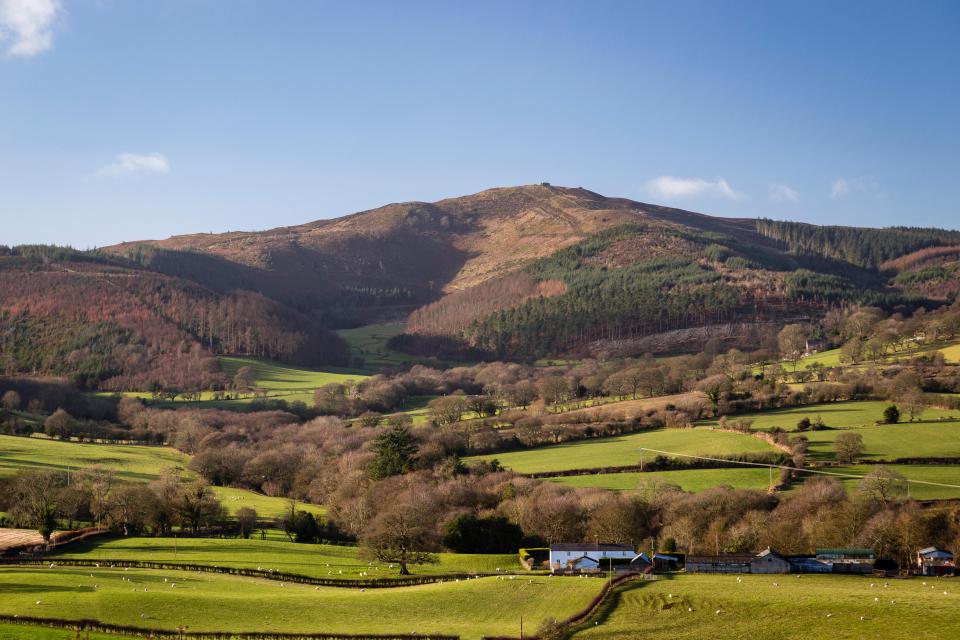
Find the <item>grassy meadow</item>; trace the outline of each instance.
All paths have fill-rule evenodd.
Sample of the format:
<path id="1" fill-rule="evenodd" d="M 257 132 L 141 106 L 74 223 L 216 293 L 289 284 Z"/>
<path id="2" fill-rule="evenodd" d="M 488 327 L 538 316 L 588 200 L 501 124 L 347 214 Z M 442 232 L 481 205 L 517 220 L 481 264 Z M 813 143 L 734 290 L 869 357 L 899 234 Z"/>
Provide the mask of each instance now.
<path id="1" fill-rule="evenodd" d="M 899 474 L 910 480 L 956 485 L 958 488 L 909 483 L 909 496 L 919 500 L 929 500 L 960 499 L 960 465 L 895 465 L 883 465 L 889 470 Z M 833 473 L 839 473 L 855 475 L 866 475 L 875 469 L 875 465 L 850 465 L 839 467 L 831 467 L 823 470 Z M 861 480 L 854 478 L 836 478 L 850 491 L 856 491 Z M 907 496 L 907 482 L 897 489 Z"/>
<path id="2" fill-rule="evenodd" d="M 395 351 L 387 347 L 387 341 L 391 338 L 402 333 L 406 325 L 402 322 L 395 322 L 362 326 L 351 329 L 344 329 L 337 332 L 349 345 L 352 357 L 358 365 L 361 358 L 363 362 L 362 368 L 373 371 L 380 368 L 397 366 L 415 361 L 415 357 Z"/>
<path id="3" fill-rule="evenodd" d="M 113 472 L 118 480 L 128 482 L 149 482 L 157 479 L 165 472 L 172 470 L 179 474 L 192 475 L 188 470 L 189 456 L 170 447 L 131 445 L 119 445 L 67 442 L 39 437 L 24 437 L 0 435 L 0 477 L 10 477 L 25 471 L 39 470 L 46 471 L 75 472 L 83 468 L 97 466 Z M 232 516 L 241 507 L 254 507 L 260 517 L 276 517 L 288 511 L 289 500 L 266 496 L 244 489 L 221 487 L 213 487 L 214 491 Z M 298 503 L 298 508 L 322 514 L 322 507 Z"/>
<path id="4" fill-rule="evenodd" d="M 753 452 L 771 452 L 776 450 L 764 441 L 748 435 L 716 431 L 703 427 L 688 429 L 656 429 L 627 435 L 564 443 L 531 449 L 472 457 L 467 460 L 498 459 L 503 466 L 521 473 L 533 473 L 559 471 L 571 469 L 639 465 L 641 447 L 686 454 L 723 455 Z M 652 459 L 655 454 L 645 453 L 646 459 Z"/>
<path id="5" fill-rule="evenodd" d="M 175 562 L 244 568 L 260 568 L 304 575 L 317 578 L 352 579 L 397 577 L 398 569 L 359 558 L 358 548 L 353 546 L 303 544 L 274 540 L 260 540 L 256 535 L 250 539 L 184 538 L 140 538 L 88 539 L 66 547 L 56 555 L 66 558 L 82 558 L 98 560 L 132 560 L 158 562 Z M 419 574 L 484 573 L 520 571 L 517 554 L 465 554 L 441 553 L 439 564 L 411 567 L 411 573 Z"/>
<path id="6" fill-rule="evenodd" d="M 550 480 L 571 486 L 585 488 L 600 488 L 618 491 L 628 491 L 653 484 L 677 485 L 684 491 L 696 493 L 719 486 L 729 486 L 735 488 L 766 490 L 770 483 L 770 471 L 764 468 L 743 468 L 701 469 L 673 471 L 612 473 L 558 477 Z M 774 482 L 778 479 L 779 472 L 773 471 Z"/>
<path id="7" fill-rule="evenodd" d="M 342 383 L 350 380 L 357 381 L 365 379 L 367 375 L 346 370 L 332 370 L 322 371 L 256 358 L 222 356 L 218 358 L 223 371 L 231 380 L 242 367 L 251 367 L 254 379 L 254 388 L 266 391 L 268 399 L 280 399 L 290 402 L 300 401 L 313 406 L 315 389 L 330 383 Z M 155 406 L 170 408 L 191 407 L 241 409 L 259 399 L 253 394 L 240 394 L 229 390 L 230 399 L 214 399 L 214 393 L 210 391 L 201 392 L 200 401 L 187 401 L 179 399 L 172 401 L 155 401 L 149 392 L 137 391 L 117 394 L 108 392 L 97 392 L 96 395 L 105 396 L 119 395 L 150 400 Z"/>
<path id="8" fill-rule="evenodd" d="M 882 418 L 882 411 L 891 403 L 883 401 L 854 401 L 786 408 L 734 417 L 751 419 L 753 429 L 767 430 L 777 426 L 791 431 L 802 418 L 807 417 L 815 421 L 819 416 L 830 429 L 802 433 L 808 438 L 811 458 L 815 460 L 830 460 L 834 458 L 833 443 L 841 434 L 853 431 L 862 435 L 864 443 L 863 459 L 886 460 L 907 457 L 960 457 L 960 412 L 928 408 L 919 420 L 889 425 L 875 423 Z M 713 426 L 718 422 L 712 421 L 703 424 Z"/>
<path id="9" fill-rule="evenodd" d="M 168 469 L 185 470 L 189 462 L 188 456 L 172 448 L 152 446 L 95 444 L 68 442 L 37 437 L 23 437 L 0 435 L 0 477 L 8 477 L 25 470 L 76 471 L 82 468 L 97 465 L 105 469 L 113 471 L 118 479 L 129 481 L 149 481 L 157 479 Z"/>
<path id="10" fill-rule="evenodd" d="M 598 626 L 589 626 L 573 636 L 578 640 L 702 640 L 708 638 L 712 640 L 807 640 L 811 639 L 858 640 L 881 637 L 885 640 L 954 639 L 960 628 L 960 587 L 951 579 L 920 579 L 879 581 L 871 577 L 826 576 L 804 575 L 801 580 L 792 576 L 726 575 L 683 575 L 627 585 L 615 601 L 616 605 Z"/>
<path id="11" fill-rule="evenodd" d="M 93 618 L 110 623 L 172 629 L 183 623 L 193 631 L 253 631 L 363 633 L 415 632 L 458 634 L 465 638 L 518 633 L 521 615 L 526 629 L 534 630 L 547 618 L 563 619 L 579 611 L 600 590 L 603 580 L 534 576 L 508 580 L 495 577 L 390 589 L 349 589 L 312 586 L 251 578 L 172 571 L 70 568 L 0 567 L 0 613 L 73 619 Z"/>

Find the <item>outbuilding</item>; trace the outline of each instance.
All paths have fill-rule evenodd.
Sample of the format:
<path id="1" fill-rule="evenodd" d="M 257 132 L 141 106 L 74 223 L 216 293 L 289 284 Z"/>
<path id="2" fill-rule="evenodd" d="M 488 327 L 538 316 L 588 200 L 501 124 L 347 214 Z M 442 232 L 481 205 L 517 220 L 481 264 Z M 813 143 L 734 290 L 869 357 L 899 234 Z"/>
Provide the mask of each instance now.
<path id="1" fill-rule="evenodd" d="M 777 574 L 790 572 L 790 563 L 786 558 L 773 551 L 769 547 L 754 557 L 750 564 L 750 572 L 760 574 Z"/>
<path id="2" fill-rule="evenodd" d="M 955 571 L 955 558 L 952 552 L 932 547 L 928 547 L 917 552 L 916 561 L 916 570 L 920 575 L 929 576 L 937 576 L 954 575 Z"/>

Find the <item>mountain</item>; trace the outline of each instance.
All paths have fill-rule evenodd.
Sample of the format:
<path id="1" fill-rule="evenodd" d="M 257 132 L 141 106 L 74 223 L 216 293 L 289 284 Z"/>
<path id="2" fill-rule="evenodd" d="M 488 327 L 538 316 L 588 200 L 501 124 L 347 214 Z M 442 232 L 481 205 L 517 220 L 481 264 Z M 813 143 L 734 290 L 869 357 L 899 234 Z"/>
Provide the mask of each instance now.
<path id="1" fill-rule="evenodd" d="M 395 346 L 415 353 L 520 358 L 577 353 L 604 354 L 689 347 L 721 327 L 747 327 L 816 317 L 834 304 L 863 304 L 905 308 L 949 302 L 956 297 L 960 232 L 912 228 L 867 229 L 712 216 L 597 194 L 588 190 L 543 184 L 497 189 L 442 201 L 398 203 L 338 218 L 265 231 L 177 236 L 164 240 L 130 242 L 87 253 L 37 246 L 0 250 L 0 345 L 5 372 L 71 374 L 90 386 L 138 386 L 191 369 L 181 364 L 189 359 L 196 372 L 178 384 L 203 385 L 218 374 L 203 359 L 219 353 L 244 353 L 314 365 L 345 364 L 348 350 L 331 329 L 408 318 L 407 333 L 395 339 Z"/>

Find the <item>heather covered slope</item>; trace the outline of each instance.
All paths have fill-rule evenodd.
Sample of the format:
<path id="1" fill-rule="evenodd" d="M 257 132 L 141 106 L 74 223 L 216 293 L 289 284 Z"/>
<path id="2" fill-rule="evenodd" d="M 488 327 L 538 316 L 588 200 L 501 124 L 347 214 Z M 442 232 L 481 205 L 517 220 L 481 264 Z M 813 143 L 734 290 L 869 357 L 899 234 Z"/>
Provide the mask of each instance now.
<path id="1" fill-rule="evenodd" d="M 5 372 L 73 376 L 86 387 L 144 388 L 159 377 L 165 384 L 206 387 L 218 383 L 200 367 L 186 375 L 174 356 L 193 351 L 203 357 L 223 353 L 264 357 L 313 366 L 348 363 L 344 342 L 328 330 L 408 319 L 406 334 L 393 339 L 392 347 L 422 356 L 524 358 L 583 353 L 596 355 L 677 349 L 678 341 L 694 344 L 717 327 L 754 327 L 815 317 L 836 304 L 866 304 L 890 310 L 949 302 L 956 296 L 958 232 L 904 228 L 875 230 L 717 217 L 544 184 L 490 190 L 431 203 L 398 203 L 334 219 L 265 231 L 178 236 L 164 240 L 131 242 L 90 253 L 41 248 L 7 249 L 0 257 L 0 314 L 6 314 L 2 339 Z M 675 335 L 651 346 L 650 339 Z"/>

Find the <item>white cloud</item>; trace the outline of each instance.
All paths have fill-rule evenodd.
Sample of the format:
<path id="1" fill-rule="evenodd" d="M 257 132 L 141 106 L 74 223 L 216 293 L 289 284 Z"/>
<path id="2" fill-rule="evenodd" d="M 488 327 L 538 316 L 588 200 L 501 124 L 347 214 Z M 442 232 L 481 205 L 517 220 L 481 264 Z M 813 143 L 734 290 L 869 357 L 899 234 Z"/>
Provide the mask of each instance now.
<path id="1" fill-rule="evenodd" d="M 835 180 L 831 187 L 830 198 L 836 199 L 859 194 L 871 196 L 878 198 L 885 198 L 885 193 L 878 181 L 873 176 L 864 176 L 860 177 L 848 179 L 842 177 Z"/>
<path id="2" fill-rule="evenodd" d="M 5 48 L 8 55 L 18 57 L 31 57 L 53 48 L 54 31 L 63 13 L 63 8 L 60 0 L 0 0 L 0 42 Z"/>
<path id="3" fill-rule="evenodd" d="M 126 153 L 120 153 L 114 162 L 100 168 L 96 174 L 101 177 L 118 177 L 143 174 L 167 174 L 170 170 L 170 163 L 163 154 L 157 153 L 142 154 Z"/>
<path id="4" fill-rule="evenodd" d="M 744 196 L 732 188 L 724 178 L 719 177 L 712 181 L 701 178 L 682 178 L 670 176 L 660 176 L 646 183 L 646 190 L 655 196 L 666 199 L 688 198 L 695 197 L 718 197 L 733 200 L 740 200 Z"/>
<path id="5" fill-rule="evenodd" d="M 799 199 L 799 193 L 788 185 L 779 183 L 771 183 L 769 186 L 769 195 L 771 200 L 775 202 L 797 202 Z"/>
<path id="6" fill-rule="evenodd" d="M 833 184 L 831 190 L 830 197 L 835 199 L 847 196 L 851 192 L 851 187 L 848 181 L 842 178 L 838 178 Z"/>

